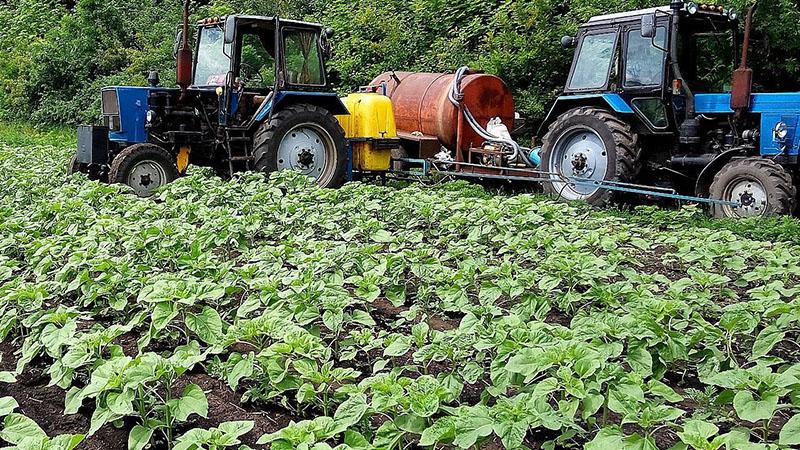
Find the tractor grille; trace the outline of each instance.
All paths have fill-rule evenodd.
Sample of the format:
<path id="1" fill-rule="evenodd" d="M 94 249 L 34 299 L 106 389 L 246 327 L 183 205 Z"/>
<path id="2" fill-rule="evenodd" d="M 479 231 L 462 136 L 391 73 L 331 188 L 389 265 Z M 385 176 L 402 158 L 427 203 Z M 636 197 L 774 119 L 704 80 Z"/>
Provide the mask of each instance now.
<path id="1" fill-rule="evenodd" d="M 102 91 L 102 111 L 103 115 L 119 115 L 119 105 L 118 100 L 117 93 L 116 89 L 108 89 Z"/>

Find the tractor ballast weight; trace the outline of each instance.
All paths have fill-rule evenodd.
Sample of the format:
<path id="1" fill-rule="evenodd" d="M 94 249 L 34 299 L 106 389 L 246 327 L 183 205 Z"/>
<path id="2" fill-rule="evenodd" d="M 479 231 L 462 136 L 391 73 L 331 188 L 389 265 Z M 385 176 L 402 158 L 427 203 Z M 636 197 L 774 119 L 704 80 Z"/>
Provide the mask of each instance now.
<path id="1" fill-rule="evenodd" d="M 297 170 L 317 180 L 321 186 L 335 187 L 345 182 L 349 174 L 349 144 L 336 116 L 350 114 L 328 81 L 325 61 L 330 53 L 328 39 L 332 32 L 318 24 L 268 17 L 237 15 L 202 19 L 193 27 L 188 26 L 188 8 L 184 4 L 184 22 L 176 33 L 175 48 L 177 88 L 158 86 L 158 74 L 150 74 L 150 86 L 112 86 L 101 90 L 102 126 L 84 126 L 79 129 L 79 150 L 70 165 L 71 170 L 87 173 L 91 178 L 130 185 L 137 194 L 146 196 L 185 173 L 188 164 L 211 167 L 223 177 L 245 169 L 269 172 L 285 169 Z M 189 46 L 192 29 L 194 37 L 193 49 Z"/>

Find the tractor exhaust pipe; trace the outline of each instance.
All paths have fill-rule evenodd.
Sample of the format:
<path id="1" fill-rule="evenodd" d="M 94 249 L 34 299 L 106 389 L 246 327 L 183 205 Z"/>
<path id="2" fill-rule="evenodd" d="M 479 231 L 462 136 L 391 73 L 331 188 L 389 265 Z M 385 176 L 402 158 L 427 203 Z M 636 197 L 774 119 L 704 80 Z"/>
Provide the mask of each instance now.
<path id="1" fill-rule="evenodd" d="M 730 105 L 735 114 L 737 121 L 746 111 L 750 110 L 753 78 L 753 70 L 747 66 L 747 62 L 749 50 L 752 25 L 752 20 L 756 9 L 756 5 L 752 5 L 748 10 L 746 18 L 740 66 L 734 71 L 732 81 L 731 101 Z"/>
<path id="2" fill-rule="evenodd" d="M 183 7 L 183 15 L 181 43 L 176 55 L 176 77 L 177 83 L 181 90 L 180 101 L 184 101 L 186 97 L 187 91 L 192 82 L 192 61 L 193 57 L 188 38 L 189 32 L 189 6 L 190 0 L 185 0 Z"/>

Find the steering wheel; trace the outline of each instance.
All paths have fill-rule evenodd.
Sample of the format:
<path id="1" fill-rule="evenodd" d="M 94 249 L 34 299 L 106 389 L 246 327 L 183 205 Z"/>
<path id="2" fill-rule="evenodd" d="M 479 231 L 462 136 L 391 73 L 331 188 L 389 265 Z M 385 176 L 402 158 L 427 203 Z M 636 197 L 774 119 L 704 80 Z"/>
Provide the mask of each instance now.
<path id="1" fill-rule="evenodd" d="M 258 87 L 263 88 L 265 84 L 262 74 L 258 71 L 252 66 L 246 63 L 242 62 L 240 65 L 240 75 L 243 81 L 246 85 L 250 81 L 258 81 Z"/>

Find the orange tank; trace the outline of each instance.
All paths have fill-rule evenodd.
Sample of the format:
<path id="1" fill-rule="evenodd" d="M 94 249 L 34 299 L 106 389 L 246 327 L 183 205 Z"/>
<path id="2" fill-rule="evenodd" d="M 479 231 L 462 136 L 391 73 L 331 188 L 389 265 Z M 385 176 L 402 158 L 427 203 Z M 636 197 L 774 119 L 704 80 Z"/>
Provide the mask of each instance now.
<path id="1" fill-rule="evenodd" d="M 454 74 L 399 72 L 387 72 L 372 80 L 371 86 L 387 85 L 387 95 L 392 99 L 397 131 L 402 136 L 417 132 L 438 138 L 442 145 L 452 151 L 467 149 L 481 145 L 484 141 L 464 122 L 461 127 L 461 136 L 459 136 L 459 118 L 458 109 L 450 102 L 448 95 L 454 78 Z M 499 116 L 508 129 L 513 129 L 515 109 L 512 93 L 503 80 L 495 76 L 475 73 L 464 76 L 461 82 L 461 91 L 463 95 L 463 103 L 470 111 L 482 127 L 491 119 Z"/>

